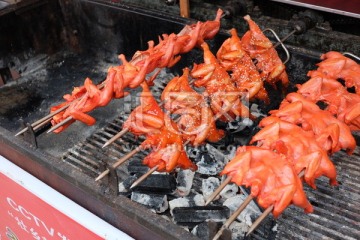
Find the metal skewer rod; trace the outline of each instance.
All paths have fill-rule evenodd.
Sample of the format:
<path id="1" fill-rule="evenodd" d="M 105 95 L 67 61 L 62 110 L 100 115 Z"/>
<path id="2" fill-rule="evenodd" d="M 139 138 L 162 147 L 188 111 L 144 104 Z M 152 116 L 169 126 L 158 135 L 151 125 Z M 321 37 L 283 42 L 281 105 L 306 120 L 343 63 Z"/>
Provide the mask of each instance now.
<path id="1" fill-rule="evenodd" d="M 282 40 L 277 39 L 278 41 L 273 47 L 275 48 L 279 46 L 280 45 L 281 45 L 290 37 L 298 31 L 294 29 L 293 31 L 292 31 L 287 35 L 281 39 Z M 277 36 L 277 35 L 278 34 L 274 35 Z"/>
<path id="2" fill-rule="evenodd" d="M 360 61 L 360 57 L 350 52 L 343 52 L 344 57 L 345 56 L 349 56 L 357 60 L 358 61 Z"/>
<path id="3" fill-rule="evenodd" d="M 230 176 L 228 176 L 221 184 L 211 195 L 207 200 L 205 203 L 205 207 L 206 206 L 215 199 L 226 186 L 231 181 L 232 177 Z"/>
<path id="4" fill-rule="evenodd" d="M 291 36 L 297 31 L 295 29 L 282 39 L 279 38 L 279 37 L 273 29 L 269 28 L 268 28 L 263 31 L 263 32 L 268 31 L 270 31 L 274 36 L 277 40 L 277 42 L 274 46 L 273 44 L 273 48 L 275 48 L 280 45 L 281 45 L 283 49 L 285 52 L 286 56 L 286 60 L 282 62 L 284 63 L 282 64 L 286 64 L 289 60 L 290 58 L 290 54 L 288 50 L 283 43 L 283 42 Z"/>
<path id="5" fill-rule="evenodd" d="M 134 155 L 142 150 L 143 149 L 139 146 L 121 158 L 116 162 L 112 165 L 112 168 L 116 168 L 118 167 Z M 107 169 L 98 176 L 95 180 L 96 181 L 100 180 L 108 174 L 109 174 L 110 170 L 108 169 Z"/>
<path id="6" fill-rule="evenodd" d="M 158 165 L 156 165 L 147 172 L 144 174 L 133 183 L 130 187 L 130 189 L 134 188 L 135 187 L 145 180 L 148 177 L 154 172 L 158 169 Z"/>
<path id="7" fill-rule="evenodd" d="M 225 229 L 229 227 L 232 222 L 236 220 L 236 219 L 240 214 L 253 199 L 253 198 L 250 194 L 239 207 L 229 218 L 224 224 L 221 228 L 216 234 L 213 239 L 214 240 L 215 240 L 219 239 Z"/>

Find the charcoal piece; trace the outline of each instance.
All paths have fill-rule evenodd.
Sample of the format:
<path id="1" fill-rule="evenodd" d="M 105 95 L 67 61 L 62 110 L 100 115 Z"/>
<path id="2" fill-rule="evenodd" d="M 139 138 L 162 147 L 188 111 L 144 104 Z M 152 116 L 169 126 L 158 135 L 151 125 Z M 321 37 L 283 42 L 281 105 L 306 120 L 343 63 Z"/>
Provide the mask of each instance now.
<path id="1" fill-rule="evenodd" d="M 206 151 L 201 152 L 197 157 L 196 162 L 196 166 L 197 164 L 198 168 L 197 172 L 201 174 L 210 175 L 215 176 L 213 175 L 218 175 L 222 170 L 224 166 L 224 162 L 225 156 L 219 151 L 214 147 L 209 144 L 206 144 L 205 149 L 206 147 Z"/>
<path id="2" fill-rule="evenodd" d="M 186 151 L 189 158 L 194 160 L 198 159 L 200 154 L 201 154 L 202 151 L 203 150 L 197 147 L 196 148 L 192 147 L 186 146 Z"/>
<path id="3" fill-rule="evenodd" d="M 250 202 L 250 203 L 242 212 L 237 218 L 237 220 L 246 224 L 249 226 L 251 226 L 253 222 L 256 218 L 260 216 L 261 212 L 257 205 L 253 202 Z M 223 204 L 225 206 L 229 208 L 232 214 L 235 211 L 246 198 L 246 197 L 248 197 L 243 194 L 239 194 L 226 200 Z"/>
<path id="4" fill-rule="evenodd" d="M 225 187 L 220 193 L 221 198 L 225 200 L 231 197 L 234 197 L 237 193 L 239 189 L 237 185 L 233 183 L 226 185 Z"/>
<path id="5" fill-rule="evenodd" d="M 211 221 L 206 221 L 194 227 L 192 231 L 190 232 L 199 238 L 203 240 L 209 240 L 213 239 L 216 234 L 223 224 Z M 232 239 L 232 235 L 230 231 L 231 230 L 225 229 L 222 235 L 221 235 L 219 239 L 222 240 L 230 240 Z"/>
<path id="6" fill-rule="evenodd" d="M 251 119 L 247 118 L 244 118 L 240 119 L 235 120 L 237 121 L 230 122 L 228 123 L 227 128 L 228 132 L 232 133 L 243 132 L 247 132 L 254 124 L 254 123 Z"/>
<path id="7" fill-rule="evenodd" d="M 117 190 L 121 193 L 125 193 L 130 191 L 130 186 L 137 180 L 137 176 L 131 175 L 133 176 L 130 176 L 122 182 L 119 183 L 119 188 L 118 186 L 119 190 Z"/>
<path id="8" fill-rule="evenodd" d="M 204 179 L 202 181 L 202 192 L 205 199 L 206 200 L 210 197 L 213 192 L 218 188 L 220 184 L 220 180 L 218 178 L 212 177 L 208 177 L 210 178 Z"/>
<path id="9" fill-rule="evenodd" d="M 185 196 L 189 195 L 193 182 L 195 172 L 187 169 L 188 170 L 184 170 L 180 169 L 177 175 L 176 181 L 177 181 L 176 193 L 174 193 L 178 196 Z"/>
<path id="10" fill-rule="evenodd" d="M 177 207 L 190 207 L 199 206 L 203 206 L 205 205 L 205 201 L 202 195 L 200 194 L 196 194 L 194 195 L 189 195 L 191 196 L 177 198 L 170 201 L 169 202 L 170 213 L 173 214 L 172 210 Z"/>
<path id="11" fill-rule="evenodd" d="M 166 194 L 175 192 L 176 186 L 176 181 L 174 176 L 169 174 L 151 174 L 150 176 L 145 179 L 145 180 L 135 187 L 132 189 L 135 191 L 141 192 L 158 193 L 166 193 Z M 137 175 L 138 178 L 141 175 Z"/>
<path id="12" fill-rule="evenodd" d="M 150 169 L 147 166 L 142 163 L 142 159 L 132 159 L 129 163 L 127 167 L 129 174 L 141 174 L 141 175 L 147 172 Z"/>
<path id="13" fill-rule="evenodd" d="M 173 221 L 178 224 L 180 225 L 193 226 L 206 220 L 210 220 L 217 222 L 224 222 L 229 216 L 230 211 L 227 207 L 221 206 L 197 206 L 195 207 L 178 207 L 173 209 Z"/>
<path id="14" fill-rule="evenodd" d="M 231 232 L 232 239 L 241 240 L 241 239 L 245 239 L 245 236 L 248 231 L 250 227 L 245 223 L 234 221 L 229 227 L 229 229 Z"/>
<path id="15" fill-rule="evenodd" d="M 131 200 L 132 200 L 146 206 L 151 209 L 158 213 L 161 213 L 167 210 L 168 208 L 168 204 L 167 197 L 166 195 L 158 194 L 149 194 L 137 192 L 132 192 L 131 196 Z"/>

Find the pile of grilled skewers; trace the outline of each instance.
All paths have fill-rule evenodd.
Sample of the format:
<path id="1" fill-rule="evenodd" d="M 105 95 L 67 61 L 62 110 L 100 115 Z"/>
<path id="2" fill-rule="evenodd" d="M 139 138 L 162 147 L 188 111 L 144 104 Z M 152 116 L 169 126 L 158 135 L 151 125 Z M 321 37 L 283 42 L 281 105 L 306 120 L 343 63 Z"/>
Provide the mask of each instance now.
<path id="1" fill-rule="evenodd" d="M 124 55 L 120 55 L 123 65 L 109 68 L 106 80 L 98 86 L 94 85 L 90 79 L 86 78 L 84 86 L 74 89 L 71 95 L 65 95 L 66 102 L 50 109 L 54 111 L 66 105 L 70 105 L 67 109 L 53 117 L 52 124 L 56 125 L 70 117 L 71 121 L 55 130 L 60 133 L 76 119 L 91 126 L 96 121 L 87 113 L 97 107 L 104 106 L 113 98 L 118 98 L 127 96 L 126 87 L 134 88 L 141 86 L 143 90 L 140 99 L 141 104 L 133 110 L 123 126 L 123 132 L 129 131 L 137 136 L 142 135 L 147 138 L 138 149 L 151 149 L 150 154 L 143 160 L 144 164 L 157 171 L 170 172 L 177 168 L 196 170 L 197 166 L 188 158 L 183 146 L 189 144 L 196 147 L 207 142 L 217 142 L 226 134 L 215 126 L 215 121 L 231 122 L 237 117 L 255 119 L 243 101 L 262 100 L 265 104 L 270 101 L 264 86 L 265 82 L 275 88 L 280 83 L 285 90 L 288 85 L 288 77 L 283 64 L 272 44 L 248 15 L 244 17 L 250 28 L 240 39 L 235 29 L 230 30 L 231 37 L 226 40 L 214 56 L 204 40 L 212 38 L 219 30 L 222 11 L 219 10 L 215 20 L 187 26 L 178 34 L 163 35 L 156 46 L 153 41 L 149 41 L 149 48 L 144 51 L 138 51 L 129 62 Z M 323 61 L 318 64 L 318 68 L 308 73 L 310 80 L 302 85 L 297 85 L 297 92 L 288 94 L 282 102 L 278 110 L 271 110 L 269 116 L 262 119 L 259 125 L 262 129 L 251 139 L 250 146 L 242 146 L 238 148 L 235 156 L 225 167 L 221 174 L 227 175 L 228 181 L 251 188 L 251 195 L 262 208 L 270 208 L 275 217 L 279 216 L 289 204 L 293 204 L 302 208 L 308 213 L 314 211 L 303 190 L 302 181 L 316 189 L 315 180 L 321 176 L 329 177 L 331 185 L 336 185 L 336 170 L 328 155 L 341 150 L 346 150 L 350 155 L 357 145 L 351 133 L 360 129 L 360 65 L 338 52 L 329 52 L 321 56 Z M 184 68 L 182 76 L 176 77 L 169 81 L 161 96 L 160 106 L 149 90 L 158 73 L 147 79 L 147 74 L 165 67 L 170 67 L 179 61 L 181 53 L 188 52 L 196 46 L 200 46 L 204 53 L 204 63 L 194 65 L 192 69 Z M 321 102 L 327 106 L 323 110 L 316 104 Z M 193 87 L 205 90 L 201 93 L 195 91 Z M 176 114 L 177 120 L 171 119 Z"/>

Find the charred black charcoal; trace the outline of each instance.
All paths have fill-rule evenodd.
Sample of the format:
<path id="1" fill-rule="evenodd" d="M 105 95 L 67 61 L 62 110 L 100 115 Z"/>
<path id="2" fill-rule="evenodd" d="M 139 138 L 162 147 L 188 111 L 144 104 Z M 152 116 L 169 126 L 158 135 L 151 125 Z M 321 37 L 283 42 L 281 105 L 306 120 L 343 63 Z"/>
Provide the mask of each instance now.
<path id="1" fill-rule="evenodd" d="M 250 227 L 256 218 L 260 216 L 261 212 L 257 205 L 253 202 L 251 202 L 242 212 L 237 218 L 237 220 L 248 225 Z M 222 204 L 225 206 L 229 208 L 231 213 L 235 211 L 247 197 L 243 194 L 239 194 L 235 196 L 229 198 Z"/>
<path id="2" fill-rule="evenodd" d="M 173 211 L 173 221 L 178 224 L 180 225 L 191 226 L 189 227 L 194 226 L 209 219 L 210 221 L 210 219 L 216 222 L 224 222 L 229 216 L 230 211 L 227 207 L 219 206 L 199 206 L 197 207 L 182 207 L 174 208 Z"/>
<path id="3" fill-rule="evenodd" d="M 317 103 L 316 101 L 316 104 L 319 108 L 323 110 L 327 108 L 328 104 L 326 102 L 322 101 L 318 101 Z"/>
<path id="4" fill-rule="evenodd" d="M 208 177 L 210 178 L 204 179 L 202 181 L 202 192 L 205 199 L 207 200 L 215 190 L 219 187 L 220 183 L 220 180 L 218 178 L 212 177 Z"/>
<path id="5" fill-rule="evenodd" d="M 243 240 L 247 239 L 246 236 L 246 234 L 249 228 L 245 223 L 235 221 L 229 226 L 229 230 L 231 234 L 233 240 Z"/>
<path id="6" fill-rule="evenodd" d="M 173 214 L 173 209 L 179 207 L 187 207 L 204 206 L 205 204 L 205 200 L 202 194 L 190 194 L 189 196 L 177 198 L 170 201 L 169 202 L 170 213 Z"/>
<path id="7" fill-rule="evenodd" d="M 135 187 L 132 189 L 135 191 L 147 193 L 147 192 L 156 193 L 161 193 L 168 194 L 173 193 L 176 188 L 176 181 L 174 175 L 168 174 L 151 174 L 150 176 L 145 179 L 145 180 Z M 141 176 L 140 174 L 136 174 L 137 178 Z"/>
<path id="8" fill-rule="evenodd" d="M 137 192 L 132 192 L 131 196 L 131 200 L 132 200 L 146 206 L 151 209 L 158 213 L 162 213 L 168 209 L 168 206 L 167 195 L 163 194 L 149 194 Z"/>
<path id="9" fill-rule="evenodd" d="M 216 158 L 211 154 L 207 152 L 200 154 L 199 160 L 197 163 L 198 168 L 197 172 L 201 174 L 214 176 L 219 174 L 222 169 L 223 169 L 224 163 Z"/>
<path id="10" fill-rule="evenodd" d="M 197 172 L 201 174 L 208 175 L 218 175 L 223 168 L 224 167 L 224 163 L 225 157 L 222 152 L 221 152 L 213 146 L 209 144 L 205 144 L 205 151 L 201 152 L 197 156 L 195 160 L 198 167 L 198 168 Z"/>
<path id="11" fill-rule="evenodd" d="M 129 174 L 141 174 L 141 175 L 146 173 L 149 169 L 147 166 L 142 163 L 142 159 L 132 159 L 130 162 L 129 160 L 128 169 Z"/>
<path id="12" fill-rule="evenodd" d="M 221 198 L 225 200 L 227 199 L 235 196 L 239 190 L 239 188 L 236 184 L 232 183 L 225 186 L 225 187 L 220 193 Z"/>
<path id="13" fill-rule="evenodd" d="M 227 125 L 227 131 L 230 133 L 234 133 L 241 132 L 246 135 L 250 134 L 251 132 L 251 127 L 254 126 L 254 122 L 251 119 L 247 118 L 243 118 L 241 119 L 237 119 L 236 121 L 230 122 Z"/>
<path id="14" fill-rule="evenodd" d="M 126 195 L 130 193 L 131 192 L 130 187 L 137 179 L 137 176 L 133 175 L 131 176 L 130 176 L 124 180 L 125 181 L 119 183 L 119 193 L 123 195 Z"/>
<path id="15" fill-rule="evenodd" d="M 193 228 L 192 233 L 196 236 L 203 240 L 209 240 L 213 239 L 216 234 L 221 227 L 222 224 L 217 222 L 211 221 L 206 221 L 202 223 Z M 232 239 L 232 235 L 230 231 L 231 230 L 225 229 L 223 233 L 219 239 L 222 240 L 230 240 Z"/>

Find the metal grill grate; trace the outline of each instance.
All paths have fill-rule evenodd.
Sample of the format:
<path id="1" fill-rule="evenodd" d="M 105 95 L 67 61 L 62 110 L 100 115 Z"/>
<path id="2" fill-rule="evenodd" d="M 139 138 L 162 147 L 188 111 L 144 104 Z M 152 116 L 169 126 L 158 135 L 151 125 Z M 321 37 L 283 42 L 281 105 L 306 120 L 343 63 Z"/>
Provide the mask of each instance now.
<path id="1" fill-rule="evenodd" d="M 332 161 L 335 163 L 338 175 L 339 186 L 334 187 L 330 187 L 327 180 L 323 178 L 318 179 L 317 184 L 318 189 L 314 190 L 306 186 L 306 192 L 308 197 L 314 208 L 314 213 L 310 214 L 305 214 L 300 210 L 294 207 L 288 208 L 277 221 L 278 225 L 278 231 L 276 239 L 359 239 L 360 235 L 360 164 L 359 160 L 360 154 L 360 150 L 358 146 L 353 155 L 349 156 L 344 152 L 338 152 L 331 157 Z"/>

